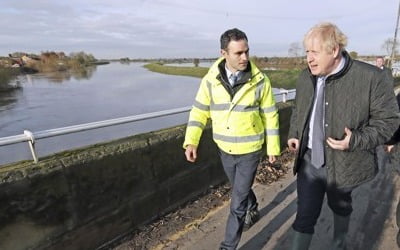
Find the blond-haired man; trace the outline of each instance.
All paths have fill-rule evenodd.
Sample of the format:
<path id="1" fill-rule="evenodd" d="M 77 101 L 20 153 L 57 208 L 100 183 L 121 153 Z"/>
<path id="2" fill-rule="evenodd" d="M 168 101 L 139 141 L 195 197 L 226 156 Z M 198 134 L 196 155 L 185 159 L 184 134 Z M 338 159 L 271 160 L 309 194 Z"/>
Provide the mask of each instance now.
<path id="1" fill-rule="evenodd" d="M 332 249 L 345 249 L 349 220 L 352 210 L 352 192 L 355 187 L 372 179 L 377 174 L 377 168 L 375 160 L 375 147 L 384 143 L 388 140 L 399 125 L 398 110 L 392 85 L 377 67 L 352 59 L 345 50 L 347 38 L 337 26 L 331 23 L 320 23 L 310 29 L 304 37 L 304 46 L 306 53 L 308 68 L 303 71 L 298 78 L 295 105 L 292 114 L 288 140 L 289 149 L 297 152 L 294 172 L 297 176 L 298 209 L 293 225 L 294 233 L 292 249 L 308 249 L 314 232 L 314 227 L 319 216 L 326 193 L 328 204 L 334 215 L 334 234 Z"/>

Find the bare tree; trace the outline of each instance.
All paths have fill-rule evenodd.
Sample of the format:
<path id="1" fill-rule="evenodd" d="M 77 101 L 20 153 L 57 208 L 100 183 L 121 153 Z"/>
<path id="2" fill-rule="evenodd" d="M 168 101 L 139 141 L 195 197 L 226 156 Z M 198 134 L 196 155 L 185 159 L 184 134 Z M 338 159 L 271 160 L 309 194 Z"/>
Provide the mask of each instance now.
<path id="1" fill-rule="evenodd" d="M 387 55 L 391 55 L 392 53 L 393 46 L 394 40 L 393 38 L 387 38 L 382 45 L 382 49 L 385 50 L 385 51 Z M 395 54 L 398 54 L 398 48 L 399 44 L 396 40 L 396 45 L 394 46 L 395 50 Z"/>
<path id="2" fill-rule="evenodd" d="M 289 47 L 288 51 L 288 55 L 292 57 L 297 57 L 301 56 L 301 53 L 302 49 L 299 43 L 298 42 L 294 42 L 290 44 Z"/>

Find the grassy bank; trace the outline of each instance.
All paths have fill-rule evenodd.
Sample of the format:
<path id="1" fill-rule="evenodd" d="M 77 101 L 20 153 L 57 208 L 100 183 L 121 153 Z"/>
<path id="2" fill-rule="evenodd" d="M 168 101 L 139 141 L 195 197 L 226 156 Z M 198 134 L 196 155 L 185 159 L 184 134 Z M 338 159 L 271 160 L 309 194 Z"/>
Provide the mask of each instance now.
<path id="1" fill-rule="evenodd" d="M 165 74 L 189 76 L 201 78 L 207 73 L 208 69 L 207 67 L 198 67 L 170 66 L 157 63 L 151 63 L 143 66 L 151 71 Z M 287 70 L 262 70 L 270 78 L 272 86 L 276 88 L 280 88 L 291 89 L 295 88 L 297 78 L 302 70 L 296 69 L 289 69 Z M 400 77 L 394 77 L 394 86 L 400 86 Z"/>
<path id="2" fill-rule="evenodd" d="M 290 89 L 294 89 L 296 85 L 296 81 L 301 71 L 299 70 L 265 70 L 263 71 L 270 79 L 271 83 L 273 87 L 278 88 Z"/>
<path id="3" fill-rule="evenodd" d="M 191 76 L 200 78 L 204 76 L 208 71 L 208 67 L 184 67 L 172 66 L 164 65 L 156 63 L 150 63 L 143 66 L 151 71 L 165 74 L 176 75 Z M 280 88 L 291 89 L 295 87 L 295 83 L 298 76 L 300 72 L 299 70 L 264 70 L 270 79 L 273 87 Z"/>
<path id="4" fill-rule="evenodd" d="M 202 77 L 208 72 L 208 68 L 204 67 L 187 67 L 169 66 L 156 63 L 152 63 L 144 65 L 144 67 L 153 72 L 155 72 L 172 75 L 176 75 L 189 76 L 201 78 Z"/>
<path id="5" fill-rule="evenodd" d="M 7 85 L 10 81 L 11 80 L 15 77 L 20 73 L 20 69 L 18 68 L 4 68 L 0 67 L 0 89 L 7 87 Z"/>

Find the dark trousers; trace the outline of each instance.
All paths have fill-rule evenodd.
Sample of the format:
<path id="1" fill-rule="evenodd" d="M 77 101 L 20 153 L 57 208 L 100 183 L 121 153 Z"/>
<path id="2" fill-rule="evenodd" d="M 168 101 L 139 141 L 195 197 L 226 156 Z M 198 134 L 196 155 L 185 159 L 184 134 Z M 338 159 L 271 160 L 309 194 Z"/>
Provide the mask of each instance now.
<path id="1" fill-rule="evenodd" d="M 259 151 L 242 155 L 230 155 L 220 150 L 220 155 L 224 170 L 231 184 L 232 188 L 230 211 L 226 225 L 225 238 L 221 245 L 221 247 L 228 249 L 236 249 L 237 246 L 240 240 L 243 228 L 246 211 L 257 207 L 256 197 L 251 187 L 252 187 L 256 172 L 261 156 L 261 150 Z"/>
<path id="2" fill-rule="evenodd" d="M 326 168 L 322 167 L 319 169 L 315 168 L 311 163 L 311 150 L 307 150 L 303 158 L 299 169 L 297 173 L 297 190 L 298 198 L 297 205 L 298 205 L 296 217 L 293 225 L 293 229 L 299 232 L 304 233 L 313 234 L 316 223 L 320 214 L 325 194 L 326 192 L 329 208 L 336 214 L 342 216 L 349 216 L 352 212 L 352 199 L 351 195 L 353 188 L 338 188 L 335 186 L 327 186 L 327 175 Z"/>

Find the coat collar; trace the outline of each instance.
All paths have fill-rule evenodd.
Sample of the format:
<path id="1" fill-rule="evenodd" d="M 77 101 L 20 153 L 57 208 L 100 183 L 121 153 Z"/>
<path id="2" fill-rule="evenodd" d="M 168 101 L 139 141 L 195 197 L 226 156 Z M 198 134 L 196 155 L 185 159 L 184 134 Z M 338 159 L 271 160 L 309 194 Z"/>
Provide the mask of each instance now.
<path id="1" fill-rule="evenodd" d="M 343 58 L 345 61 L 344 65 L 341 70 L 340 70 L 336 73 L 328 76 L 326 80 L 328 81 L 333 80 L 340 78 L 347 73 L 353 63 L 353 59 L 351 58 L 347 52 L 348 51 L 343 51 L 342 54 Z M 308 72 L 310 76 L 313 80 L 313 82 L 316 82 L 317 77 L 311 74 L 311 72 L 309 68 L 308 67 Z"/>

